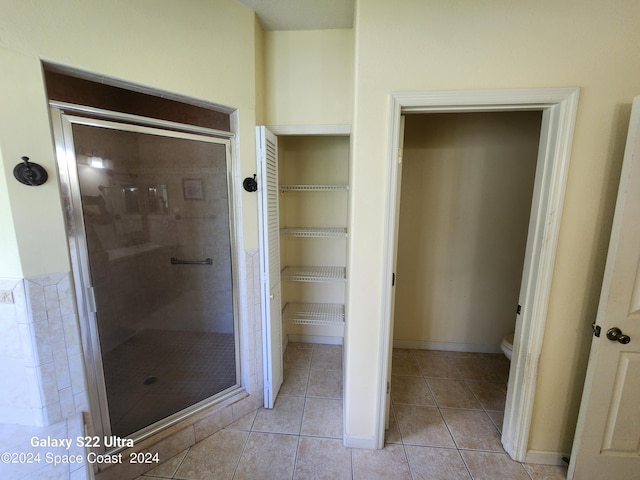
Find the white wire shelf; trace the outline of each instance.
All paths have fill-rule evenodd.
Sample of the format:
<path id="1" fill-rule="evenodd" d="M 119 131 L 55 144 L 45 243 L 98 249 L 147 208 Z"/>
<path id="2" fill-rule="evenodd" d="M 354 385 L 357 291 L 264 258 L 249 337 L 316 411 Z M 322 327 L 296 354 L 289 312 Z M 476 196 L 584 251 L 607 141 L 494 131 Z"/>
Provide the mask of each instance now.
<path id="1" fill-rule="evenodd" d="M 296 237 L 301 237 L 330 238 L 347 238 L 347 228 L 285 228 L 281 230 L 281 234 L 285 236 Z"/>
<path id="2" fill-rule="evenodd" d="M 279 187 L 280 191 L 317 191 L 315 192 L 324 191 L 348 191 L 348 185 L 336 185 L 320 184 L 316 185 L 298 184 L 289 184 L 287 185 L 280 185 Z"/>
<path id="3" fill-rule="evenodd" d="M 346 271 L 345 267 L 331 266 L 287 266 L 282 272 L 281 277 L 283 281 L 302 282 L 329 282 L 346 281 Z"/>
<path id="4" fill-rule="evenodd" d="M 283 310 L 283 319 L 288 323 L 308 325 L 343 325 L 345 317 L 343 304 L 323 303 L 287 303 Z"/>

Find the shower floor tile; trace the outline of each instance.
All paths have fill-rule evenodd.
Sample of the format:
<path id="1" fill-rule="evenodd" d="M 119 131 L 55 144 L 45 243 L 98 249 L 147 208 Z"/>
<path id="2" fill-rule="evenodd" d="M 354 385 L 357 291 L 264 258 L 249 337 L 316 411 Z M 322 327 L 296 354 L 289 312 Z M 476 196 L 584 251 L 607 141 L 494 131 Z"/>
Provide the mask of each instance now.
<path id="1" fill-rule="evenodd" d="M 233 334 L 160 330 L 144 330 L 104 355 L 103 366 L 113 435 L 124 437 L 157 421 L 233 386 L 236 382 L 235 345 Z"/>

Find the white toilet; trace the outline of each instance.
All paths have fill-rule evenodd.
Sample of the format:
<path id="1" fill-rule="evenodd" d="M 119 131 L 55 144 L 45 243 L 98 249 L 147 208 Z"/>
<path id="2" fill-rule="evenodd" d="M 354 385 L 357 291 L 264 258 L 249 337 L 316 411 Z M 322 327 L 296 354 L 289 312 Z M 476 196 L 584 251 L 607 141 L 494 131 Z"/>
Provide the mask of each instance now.
<path id="1" fill-rule="evenodd" d="M 511 361 L 512 355 L 514 337 L 514 333 L 512 332 L 511 332 L 504 337 L 501 344 L 501 348 L 505 356 Z"/>

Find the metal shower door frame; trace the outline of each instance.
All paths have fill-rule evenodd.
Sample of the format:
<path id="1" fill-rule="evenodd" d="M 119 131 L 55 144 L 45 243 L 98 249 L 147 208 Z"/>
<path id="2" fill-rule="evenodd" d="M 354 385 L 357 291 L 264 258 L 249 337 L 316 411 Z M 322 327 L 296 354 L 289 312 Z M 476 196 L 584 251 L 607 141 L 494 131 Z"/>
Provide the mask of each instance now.
<path id="1" fill-rule="evenodd" d="M 231 132 L 226 132 L 183 124 L 58 102 L 50 102 L 50 113 L 56 151 L 56 156 L 74 286 L 79 319 L 90 411 L 95 435 L 102 438 L 112 435 L 96 312 L 93 307 L 95 301 L 91 287 L 90 265 L 81 198 L 76 155 L 72 127 L 78 125 L 109 129 L 224 145 L 225 149 L 231 256 L 232 290 L 236 378 L 235 385 L 217 395 L 201 401 L 136 432 L 128 437 L 138 442 L 210 406 L 236 394 L 242 389 L 239 336 L 239 315 L 238 241 L 237 216 L 232 178 Z"/>

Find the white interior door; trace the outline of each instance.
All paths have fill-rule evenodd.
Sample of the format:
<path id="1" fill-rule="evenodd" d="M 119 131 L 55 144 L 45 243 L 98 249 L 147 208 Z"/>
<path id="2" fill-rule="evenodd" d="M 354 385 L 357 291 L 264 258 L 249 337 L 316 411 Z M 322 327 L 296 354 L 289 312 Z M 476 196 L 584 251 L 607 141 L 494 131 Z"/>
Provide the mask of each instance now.
<path id="1" fill-rule="evenodd" d="M 261 287 L 264 381 L 264 408 L 273 408 L 278 392 L 283 381 L 283 370 L 280 263 L 278 184 L 277 141 L 277 137 L 265 127 L 257 127 L 256 137 L 259 172 L 258 184 L 259 202 L 259 231 L 260 241 Z"/>
<path id="2" fill-rule="evenodd" d="M 635 97 L 633 105 L 605 273 L 580 412 L 568 477 L 583 480 L 610 478 L 633 480 L 640 479 L 640 221 L 640 97 Z"/>

